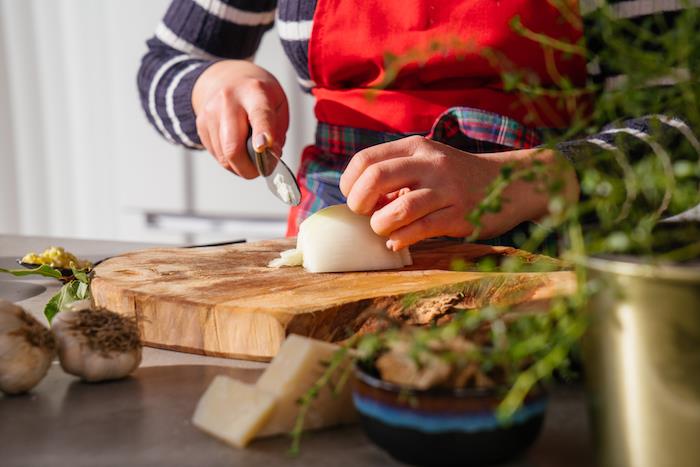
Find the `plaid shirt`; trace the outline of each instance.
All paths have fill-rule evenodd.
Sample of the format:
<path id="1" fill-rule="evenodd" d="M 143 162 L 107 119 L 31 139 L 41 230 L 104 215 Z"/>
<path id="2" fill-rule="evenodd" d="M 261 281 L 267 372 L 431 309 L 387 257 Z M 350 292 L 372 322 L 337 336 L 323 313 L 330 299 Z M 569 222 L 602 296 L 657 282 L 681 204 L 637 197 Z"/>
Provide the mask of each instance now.
<path id="1" fill-rule="evenodd" d="M 400 139 L 415 134 L 422 134 L 429 138 L 471 153 L 491 153 L 514 149 L 523 149 L 537 146 L 541 141 L 541 135 L 538 130 L 526 127 L 513 119 L 489 112 L 463 107 L 455 107 L 447 110 L 437 118 L 430 132 L 426 133 L 387 133 L 357 128 L 330 125 L 320 122 L 317 127 L 315 145 L 307 147 L 303 153 L 298 178 L 302 192 L 302 203 L 290 213 L 288 235 L 295 235 L 299 225 L 306 217 L 325 207 L 347 202 L 339 188 L 340 176 L 356 153 L 371 146 Z M 496 241 L 498 243 L 512 244 L 509 239 Z"/>

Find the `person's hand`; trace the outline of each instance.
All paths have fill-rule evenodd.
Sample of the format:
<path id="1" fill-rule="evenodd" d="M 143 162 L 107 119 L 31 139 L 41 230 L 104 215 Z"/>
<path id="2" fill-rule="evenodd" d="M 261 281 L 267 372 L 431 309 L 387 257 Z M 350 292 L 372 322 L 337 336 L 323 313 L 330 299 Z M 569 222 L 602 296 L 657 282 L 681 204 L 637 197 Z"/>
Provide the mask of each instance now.
<path id="1" fill-rule="evenodd" d="M 470 154 L 420 136 L 413 136 L 361 150 L 353 157 L 340 179 L 340 189 L 347 198 L 347 204 L 356 214 L 371 215 L 371 226 L 376 233 L 389 238 L 386 245 L 395 251 L 424 239 L 437 236 L 465 237 L 471 234 L 475 228 L 464 218 L 483 198 L 489 184 L 499 173 L 504 164 L 512 163 L 521 168 L 530 164 L 535 158 L 554 167 L 557 156 L 551 151 L 534 149 L 485 154 Z M 538 219 L 547 213 L 548 197 L 540 184 L 522 181 L 514 181 L 504 192 L 501 211 L 483 216 L 480 238 L 487 238 L 499 235 L 525 221 Z M 578 197 L 578 185 L 574 171 L 567 167 L 565 173 L 558 172 L 556 176 L 563 176 L 566 184 L 565 197 L 570 200 Z"/>
<path id="2" fill-rule="evenodd" d="M 211 65 L 197 80 L 193 88 L 192 103 L 196 116 L 197 131 L 202 143 L 209 152 L 215 156 L 221 166 L 247 179 L 258 177 L 258 171 L 247 155 L 246 142 L 250 127 L 252 131 L 254 148 L 272 147 L 281 153 L 289 123 L 289 113 L 287 99 L 279 83 L 270 73 L 250 62 L 238 60 L 225 60 Z"/>

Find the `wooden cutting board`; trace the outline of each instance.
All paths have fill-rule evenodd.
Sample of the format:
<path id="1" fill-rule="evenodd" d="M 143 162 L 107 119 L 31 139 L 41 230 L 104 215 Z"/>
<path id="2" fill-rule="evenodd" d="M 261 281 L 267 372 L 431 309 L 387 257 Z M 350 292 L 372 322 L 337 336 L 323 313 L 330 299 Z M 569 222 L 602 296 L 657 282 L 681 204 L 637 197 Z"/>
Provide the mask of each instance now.
<path id="1" fill-rule="evenodd" d="M 573 286 L 573 275 L 567 271 L 517 274 L 450 271 L 451 262 L 458 258 L 470 263 L 488 254 L 500 259 L 516 255 L 530 262 L 542 258 L 512 248 L 439 241 L 428 241 L 411 247 L 414 265 L 401 270 L 372 272 L 311 274 L 299 267 L 274 269 L 265 266 L 282 251 L 294 247 L 294 240 L 285 239 L 196 249 L 166 248 L 142 250 L 111 258 L 97 266 L 91 288 L 97 306 L 136 318 L 145 344 L 150 346 L 209 355 L 266 361 L 273 357 L 287 334 L 294 333 L 329 341 L 340 341 L 357 332 L 372 330 L 381 323 L 380 313 L 413 324 L 424 324 L 447 319 L 453 307 L 474 308 L 490 304 L 518 304 L 522 307 L 543 306 L 543 302 L 555 295 L 569 292 Z"/>

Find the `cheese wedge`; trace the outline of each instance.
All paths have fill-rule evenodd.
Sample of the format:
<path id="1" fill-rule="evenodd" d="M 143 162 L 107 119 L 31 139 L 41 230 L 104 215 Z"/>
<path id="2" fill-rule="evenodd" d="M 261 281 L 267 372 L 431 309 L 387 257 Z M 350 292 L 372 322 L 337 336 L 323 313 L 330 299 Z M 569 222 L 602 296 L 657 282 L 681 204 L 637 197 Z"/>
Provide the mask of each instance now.
<path id="1" fill-rule="evenodd" d="M 214 379 L 198 403 L 193 418 L 193 424 L 204 431 L 236 447 L 245 447 L 262 427 L 271 415 L 275 405 L 275 396 L 259 389 L 255 386 L 243 383 L 231 378 L 219 375 Z"/>
<path id="2" fill-rule="evenodd" d="M 245 384 L 224 376 L 216 377 L 198 403 L 193 420 L 194 425 L 236 447 L 245 447 L 253 438 L 288 433 L 293 429 L 299 409 L 297 402 L 316 382 L 324 372 L 324 362 L 329 361 L 339 346 L 296 335 L 290 335 L 282 345 L 278 353 L 255 385 Z M 318 397 L 311 405 L 306 415 L 304 428 L 308 430 L 318 429 L 355 421 L 356 415 L 351 396 L 350 384 L 345 384 L 339 396 L 334 396 L 330 388 L 323 388 Z"/>
<path id="3" fill-rule="evenodd" d="M 321 376 L 325 369 L 324 362 L 329 361 L 334 353 L 340 347 L 336 345 L 293 334 L 288 336 L 266 370 L 256 383 L 256 387 L 261 391 L 275 396 L 276 404 L 271 417 L 257 436 L 261 437 L 291 432 L 299 410 L 297 402 L 313 385 Z M 306 415 L 304 428 L 308 430 L 323 428 L 356 421 L 356 414 L 352 400 L 350 384 L 345 384 L 340 394 L 335 397 L 330 387 L 322 388 L 318 398 L 313 402 Z M 338 370 L 335 380 L 341 374 Z"/>

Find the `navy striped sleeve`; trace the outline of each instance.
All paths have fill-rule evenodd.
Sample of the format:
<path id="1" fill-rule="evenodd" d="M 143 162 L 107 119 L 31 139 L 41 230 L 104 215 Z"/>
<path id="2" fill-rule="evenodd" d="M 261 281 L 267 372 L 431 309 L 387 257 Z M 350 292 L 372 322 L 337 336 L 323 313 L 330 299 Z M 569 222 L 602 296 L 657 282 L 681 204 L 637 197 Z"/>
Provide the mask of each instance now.
<path id="1" fill-rule="evenodd" d="M 276 22 L 282 46 L 295 69 L 299 83 L 304 91 L 308 92 L 315 84 L 311 79 L 308 67 L 308 47 L 313 25 L 313 18 L 316 6 L 316 0 L 281 0 L 279 4 Z"/>
<path id="2" fill-rule="evenodd" d="M 568 159 L 577 170 L 602 152 L 614 152 L 623 153 L 628 157 L 635 158 L 636 154 L 640 154 L 639 148 L 650 149 L 655 152 L 664 151 L 668 148 L 678 147 L 680 141 L 685 140 L 695 152 L 700 153 L 700 141 L 690 126 L 682 118 L 664 115 L 648 115 L 641 117 L 627 120 L 606 126 L 598 133 L 579 140 L 569 141 L 558 144 L 555 148 Z M 700 222 L 700 204 L 680 214 L 664 220 L 664 222 Z"/>
<path id="3" fill-rule="evenodd" d="M 700 154 L 700 142 L 691 128 L 683 119 L 674 116 L 660 115 L 648 115 L 642 117 L 625 120 L 607 125 L 599 132 L 581 139 L 562 142 L 556 145 L 557 150 L 575 165 L 593 156 L 599 151 L 621 151 L 627 153 L 631 150 L 633 143 L 645 145 L 650 141 L 659 143 L 663 148 L 673 145 L 678 138 L 685 138 Z M 619 146 L 622 141 L 617 137 L 622 135 L 629 138 L 623 147 Z"/>
<path id="4" fill-rule="evenodd" d="M 259 45 L 263 34 L 273 26 L 275 13 L 276 0 L 173 0 L 164 17 L 157 27 L 155 36 L 147 41 L 148 50 L 142 59 L 137 81 L 141 103 L 149 121 L 167 141 L 195 149 L 201 149 L 202 145 L 196 130 L 196 118 L 191 102 L 192 90 L 197 79 L 208 66 L 222 59 L 251 59 Z"/>
<path id="5" fill-rule="evenodd" d="M 685 9 L 700 7 L 700 0 L 668 0 L 653 2 L 646 0 L 609 0 L 605 4 L 594 0 L 581 0 L 580 5 L 585 25 L 586 43 L 593 58 L 588 64 L 589 74 L 593 81 L 599 84 L 606 90 L 615 90 L 626 83 L 626 78 L 616 67 L 616 61 L 607 56 L 604 64 L 600 62 L 599 57 L 607 49 L 600 25 L 609 24 L 605 21 L 598 21 L 600 14 L 614 19 L 634 21 L 640 25 L 644 20 L 653 32 L 662 32 L 654 28 L 663 23 L 670 28 Z M 657 140 L 663 145 L 669 144 L 673 139 L 682 135 L 700 152 L 700 144 L 695 134 L 683 119 L 666 115 L 648 115 L 607 125 L 597 134 L 581 139 L 560 143 L 556 147 L 565 157 L 575 164 L 583 162 L 601 151 L 628 151 L 630 147 L 621 148 L 617 146 L 620 134 L 630 141 L 645 143 L 651 140 Z M 655 83 L 651 81 L 647 87 L 675 85 L 680 80 L 686 79 L 687 70 L 674 69 L 674 74 Z M 627 36 L 628 31 L 620 28 L 625 39 L 636 46 L 655 51 L 653 44 L 641 42 L 633 36 Z"/>

